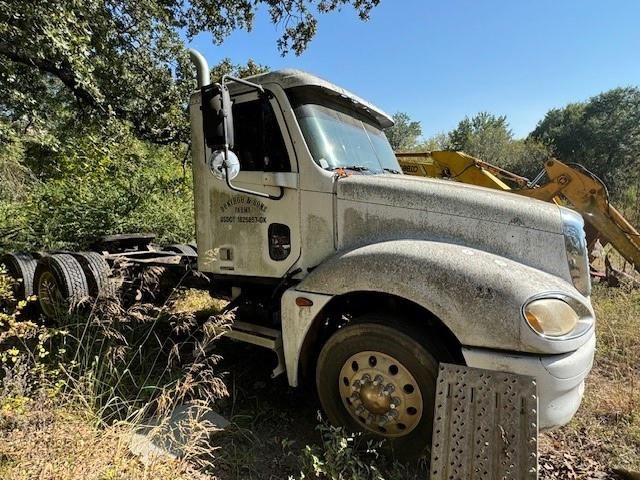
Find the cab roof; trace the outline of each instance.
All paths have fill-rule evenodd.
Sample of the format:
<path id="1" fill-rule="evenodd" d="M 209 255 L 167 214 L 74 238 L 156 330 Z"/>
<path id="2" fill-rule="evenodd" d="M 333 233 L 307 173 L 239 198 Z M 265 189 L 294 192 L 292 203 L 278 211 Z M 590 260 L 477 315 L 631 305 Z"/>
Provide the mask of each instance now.
<path id="1" fill-rule="evenodd" d="M 394 122 L 391 117 L 378 107 L 347 90 L 317 76 L 304 71 L 293 69 L 283 69 L 247 77 L 244 79 L 259 84 L 275 83 L 285 90 L 297 87 L 314 87 L 322 89 L 339 96 L 343 99 L 352 103 L 354 107 L 362 111 L 375 119 L 381 128 L 387 128 L 393 126 Z"/>

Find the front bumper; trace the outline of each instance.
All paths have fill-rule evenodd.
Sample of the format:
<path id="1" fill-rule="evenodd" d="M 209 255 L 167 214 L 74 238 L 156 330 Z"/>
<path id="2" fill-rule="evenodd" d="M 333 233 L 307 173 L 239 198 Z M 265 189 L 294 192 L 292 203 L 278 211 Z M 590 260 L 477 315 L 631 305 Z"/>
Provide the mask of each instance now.
<path id="1" fill-rule="evenodd" d="M 536 378 L 538 390 L 538 399 L 539 425 L 540 429 L 547 429 L 560 426 L 569 422 L 577 410 L 582 400 L 584 389 L 584 380 L 592 367 L 596 344 L 595 333 L 583 346 L 573 352 L 557 355 L 542 355 L 544 356 L 514 354 L 491 350 L 471 348 L 463 348 L 463 354 L 468 366 L 472 367 L 499 371 L 531 376 Z"/>

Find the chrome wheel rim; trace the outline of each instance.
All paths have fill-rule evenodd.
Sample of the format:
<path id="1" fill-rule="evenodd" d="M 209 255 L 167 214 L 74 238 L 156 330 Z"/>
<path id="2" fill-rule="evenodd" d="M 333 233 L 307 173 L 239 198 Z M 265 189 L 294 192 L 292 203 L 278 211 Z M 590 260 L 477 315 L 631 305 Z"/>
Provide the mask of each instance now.
<path id="1" fill-rule="evenodd" d="M 344 406 L 354 420 L 364 429 L 386 437 L 400 437 L 408 434 L 418 425 L 423 413 L 423 401 L 419 386 L 412 374 L 403 364 L 390 355 L 375 351 L 364 351 L 353 355 L 346 361 L 341 369 L 339 379 L 339 391 Z"/>

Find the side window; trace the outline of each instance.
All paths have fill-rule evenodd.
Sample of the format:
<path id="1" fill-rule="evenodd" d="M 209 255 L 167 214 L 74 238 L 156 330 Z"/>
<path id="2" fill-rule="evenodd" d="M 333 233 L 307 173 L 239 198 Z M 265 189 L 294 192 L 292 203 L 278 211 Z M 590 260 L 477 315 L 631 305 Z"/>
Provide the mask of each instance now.
<path id="1" fill-rule="evenodd" d="M 279 126 L 270 102 L 258 99 L 257 100 L 245 102 L 233 105 L 233 112 L 235 144 L 233 150 L 239 158 L 242 171 L 290 172 L 291 168 L 287 152 Z"/>

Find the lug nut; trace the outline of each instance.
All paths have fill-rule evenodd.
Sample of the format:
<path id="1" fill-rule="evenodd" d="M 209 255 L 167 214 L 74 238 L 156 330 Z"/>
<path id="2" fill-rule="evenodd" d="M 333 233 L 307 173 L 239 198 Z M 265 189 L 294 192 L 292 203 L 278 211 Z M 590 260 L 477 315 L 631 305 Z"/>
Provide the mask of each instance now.
<path id="1" fill-rule="evenodd" d="M 373 385 L 376 386 L 382 383 L 383 383 L 384 380 L 382 376 L 380 375 L 376 375 L 375 379 L 374 377 Z"/>
<path id="2" fill-rule="evenodd" d="M 385 386 L 382 392 L 383 395 L 385 396 L 389 396 L 395 389 L 395 387 L 391 384 L 387 384 L 389 385 Z"/>
<path id="3" fill-rule="evenodd" d="M 371 378 L 369 374 L 364 374 L 366 375 L 363 375 L 360 381 L 362 383 L 366 383 L 371 381 Z"/>

